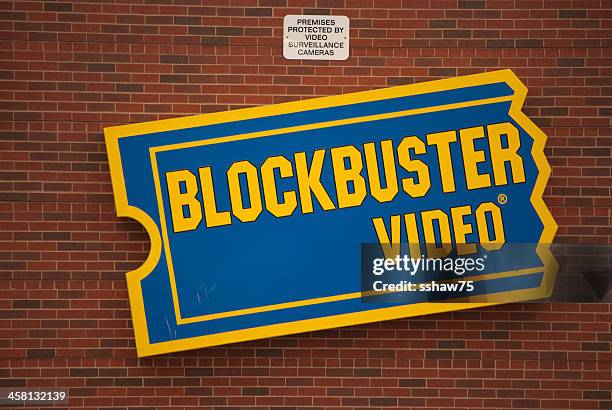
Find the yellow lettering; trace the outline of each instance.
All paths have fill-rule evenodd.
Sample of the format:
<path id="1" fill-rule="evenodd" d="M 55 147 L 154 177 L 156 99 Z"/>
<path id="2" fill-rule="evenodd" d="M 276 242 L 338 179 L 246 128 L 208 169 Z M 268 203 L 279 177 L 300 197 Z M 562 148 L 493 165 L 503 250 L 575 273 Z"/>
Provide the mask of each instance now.
<path id="1" fill-rule="evenodd" d="M 496 186 L 507 185 L 506 162 L 510 163 L 514 183 L 520 183 L 525 182 L 525 173 L 522 159 L 518 152 L 520 145 L 519 131 L 514 125 L 508 122 L 488 125 L 487 126 L 493 173 Z M 508 148 L 502 148 L 501 135 L 507 135 Z"/>
<path id="2" fill-rule="evenodd" d="M 450 225 L 449 223 L 448 216 L 441 210 L 435 209 L 433 210 L 425 211 L 421 213 L 425 243 L 426 243 L 427 255 L 430 258 L 444 257 L 448 255 L 452 249 Z M 437 219 L 439 228 L 441 241 L 441 246 L 437 248 L 433 221 Z"/>
<path id="3" fill-rule="evenodd" d="M 468 205 L 462 206 L 451 208 L 451 216 L 456 245 L 457 243 L 457 251 L 458 255 L 474 254 L 477 251 L 475 243 L 466 243 L 466 236 L 474 231 L 473 230 L 471 224 L 466 224 L 464 220 L 464 216 L 471 215 L 472 211 L 471 206 Z"/>
<path id="4" fill-rule="evenodd" d="M 451 156 L 450 145 L 451 142 L 456 142 L 457 138 L 456 131 L 444 131 L 446 132 L 435 133 L 427 135 L 427 141 L 428 145 L 436 145 L 438 158 L 443 192 L 455 192 L 456 188 L 455 187 L 454 174 Z"/>
<path id="5" fill-rule="evenodd" d="M 308 168 L 305 152 L 299 152 L 294 154 L 295 164 L 302 211 L 304 214 L 313 212 L 313 205 L 311 193 L 313 194 L 321 205 L 324 210 L 328 210 L 335 209 L 334 204 L 320 181 L 325 153 L 325 150 L 314 150 L 310 171 Z"/>
<path id="6" fill-rule="evenodd" d="M 401 221 L 399 215 L 392 215 L 390 221 L 391 237 L 389 237 L 385 224 L 382 218 L 378 217 L 372 219 L 377 236 L 386 259 L 387 258 L 395 258 L 400 253 L 400 229 Z"/>
<path id="7" fill-rule="evenodd" d="M 293 169 L 290 161 L 284 157 L 280 156 L 275 156 L 266 159 L 261 168 L 262 180 L 264 196 L 267 210 L 277 217 L 283 217 L 291 215 L 297 207 L 297 197 L 295 192 L 291 191 L 283 193 L 283 204 L 279 203 L 274 172 L 274 169 L 278 169 L 281 178 L 285 178 L 293 176 Z"/>
<path id="8" fill-rule="evenodd" d="M 410 255 L 414 259 L 419 259 L 422 257 L 421 250 L 420 242 L 417 225 L 416 216 L 414 213 L 404 214 L 404 219 L 406 227 L 407 239 L 409 246 Z"/>
<path id="9" fill-rule="evenodd" d="M 202 219 L 202 211 L 200 202 L 195 197 L 198 192 L 198 187 L 196 178 L 194 174 L 188 170 L 179 170 L 166 173 L 166 179 L 174 232 L 182 232 L 196 229 Z M 186 192 L 182 193 L 180 187 L 181 182 L 184 182 Z M 185 216 L 183 207 L 187 207 L 189 215 Z"/>
<path id="10" fill-rule="evenodd" d="M 474 142 L 477 139 L 484 138 L 484 128 L 481 126 L 477 127 L 467 128 L 460 130 L 460 135 L 463 160 L 466 178 L 467 188 L 472 189 L 487 187 L 491 186 L 491 182 L 490 175 L 486 174 L 479 174 L 477 165 L 480 163 L 485 161 L 485 156 L 484 151 L 475 149 Z"/>
<path id="11" fill-rule="evenodd" d="M 369 185 L 372 196 L 380 202 L 389 202 L 398 194 L 398 186 L 393 145 L 391 140 L 383 140 L 381 144 L 382 159 L 385 176 L 385 184 L 386 188 L 381 187 L 379 167 L 374 143 L 368 143 L 364 144 L 364 148 Z"/>
<path id="12" fill-rule="evenodd" d="M 476 218 L 479 235 L 479 241 L 482 247 L 490 251 L 497 250 L 501 248 L 505 242 L 505 236 L 502 217 L 500 208 L 492 202 L 483 202 L 476 210 Z M 494 240 L 491 239 L 490 233 L 488 228 L 486 214 L 492 215 L 491 216 L 494 233 Z"/>
<path id="13" fill-rule="evenodd" d="M 209 167 L 199 168 L 200 183 L 202 188 L 202 197 L 204 208 L 204 216 L 207 227 L 213 227 L 227 225 L 231 224 L 231 217 L 229 211 L 218 212 L 217 210 L 214 187 L 212 179 L 211 168 Z"/>
<path id="14" fill-rule="evenodd" d="M 412 197 L 422 197 L 427 193 L 431 186 L 430 176 L 428 167 L 423 161 L 410 159 L 410 149 L 414 150 L 415 154 L 424 154 L 426 151 L 425 145 L 420 139 L 415 136 L 410 136 L 404 138 L 398 147 L 398 162 L 407 172 L 417 172 L 418 183 L 415 183 L 414 177 L 410 177 L 402 179 L 402 186 L 404 191 Z"/>
<path id="15" fill-rule="evenodd" d="M 227 172 L 228 184 L 233 214 L 242 222 L 254 222 L 262 211 L 262 206 L 261 195 L 256 168 L 249 161 L 240 161 L 232 164 Z M 246 174 L 247 188 L 249 200 L 249 207 L 245 209 L 242 199 L 241 185 L 239 178 L 239 174 Z"/>
<path id="16" fill-rule="evenodd" d="M 360 174 L 363 168 L 362 158 L 359 150 L 353 146 L 345 146 L 331 149 L 331 155 L 339 209 L 340 208 L 347 208 L 361 205 L 366 195 L 366 186 L 364 177 Z M 349 193 L 349 182 L 353 182 L 353 193 Z M 345 159 L 349 158 L 350 168 L 345 167 Z"/>

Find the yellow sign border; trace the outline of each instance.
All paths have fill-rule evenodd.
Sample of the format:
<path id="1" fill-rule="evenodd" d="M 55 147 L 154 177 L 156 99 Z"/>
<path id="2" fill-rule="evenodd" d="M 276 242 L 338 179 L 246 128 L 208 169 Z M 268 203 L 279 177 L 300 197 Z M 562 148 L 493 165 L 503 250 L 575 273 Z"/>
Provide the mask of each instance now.
<path id="1" fill-rule="evenodd" d="M 139 357 L 249 340 L 406 317 L 459 310 L 499 304 L 510 300 L 514 302 L 546 297 L 551 293 L 558 269 L 558 265 L 549 248 L 558 226 L 541 198 L 550 174 L 550 167 L 544 155 L 544 147 L 547 137 L 521 110 L 528 90 L 510 69 L 389 88 L 238 110 L 105 128 L 104 130 L 117 215 L 133 218 L 144 226 L 151 240 L 151 248 L 148 257 L 140 267 L 126 274 L 137 350 Z M 128 204 L 118 140 L 126 137 L 270 116 L 427 93 L 502 82 L 507 84 L 515 91 L 507 100 L 512 101 L 509 114 L 534 140 L 532 155 L 539 172 L 531 197 L 531 202 L 544 226 L 536 251 L 545 265 L 543 283 L 539 288 L 506 292 L 494 295 L 483 295 L 470 298 L 468 303 L 423 303 L 372 310 L 263 326 L 177 340 L 154 343 L 149 342 L 144 303 L 140 283 L 156 266 L 162 252 L 162 239 L 155 223 L 144 211 Z"/>

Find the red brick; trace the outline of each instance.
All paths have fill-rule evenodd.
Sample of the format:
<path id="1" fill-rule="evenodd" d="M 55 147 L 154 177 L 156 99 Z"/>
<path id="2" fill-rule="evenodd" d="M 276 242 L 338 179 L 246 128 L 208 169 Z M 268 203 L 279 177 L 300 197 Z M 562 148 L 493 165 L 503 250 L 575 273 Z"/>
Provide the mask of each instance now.
<path id="1" fill-rule="evenodd" d="M 553 170 L 545 198 L 559 225 L 557 242 L 612 243 L 610 184 L 610 15 L 604 2 L 477 0 L 434 0 L 426 10 L 417 2 L 350 0 L 213 0 L 200 7 L 180 0 L 130 5 L 67 1 L 53 2 L 7 2 L 2 5 L 3 34 L 0 43 L 0 190 L 1 250 L 0 274 L 2 325 L 0 386 L 70 386 L 71 407 L 198 406 L 285 406 L 527 408 L 611 408 L 610 304 L 515 304 L 424 318 L 415 318 L 192 351 L 137 361 L 135 355 L 124 274 L 144 262 L 149 248 L 148 236 L 137 222 L 116 218 L 101 129 L 108 125 L 135 122 L 398 85 L 501 68 L 513 68 L 530 89 L 524 111 L 550 135 L 546 153 Z M 283 60 L 280 37 L 283 15 L 291 13 L 348 15 L 351 19 L 351 58 L 344 62 L 300 62 Z"/>

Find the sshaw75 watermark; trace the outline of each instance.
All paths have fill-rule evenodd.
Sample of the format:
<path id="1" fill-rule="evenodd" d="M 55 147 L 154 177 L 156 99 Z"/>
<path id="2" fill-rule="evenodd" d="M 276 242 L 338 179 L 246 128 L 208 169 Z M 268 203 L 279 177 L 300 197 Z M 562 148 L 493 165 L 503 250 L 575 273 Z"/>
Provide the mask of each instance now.
<path id="1" fill-rule="evenodd" d="M 151 252 L 144 265 L 127 275 L 138 352 L 141 356 L 299 332 L 544 297 L 551 291 L 558 266 L 548 249 L 557 227 L 541 198 L 550 170 L 543 153 L 546 137 L 520 110 L 528 90 L 511 71 L 505 70 L 418 84 L 234 111 L 107 128 L 105 132 L 118 215 L 132 217 L 144 225 L 151 239 Z M 384 295 L 369 295 L 375 280 L 388 284 Z M 389 284 L 411 283 L 417 291 L 389 291 Z M 427 260 L 441 260 L 439 268 L 427 269 Z M 465 282 L 462 289 L 449 284 Z"/>

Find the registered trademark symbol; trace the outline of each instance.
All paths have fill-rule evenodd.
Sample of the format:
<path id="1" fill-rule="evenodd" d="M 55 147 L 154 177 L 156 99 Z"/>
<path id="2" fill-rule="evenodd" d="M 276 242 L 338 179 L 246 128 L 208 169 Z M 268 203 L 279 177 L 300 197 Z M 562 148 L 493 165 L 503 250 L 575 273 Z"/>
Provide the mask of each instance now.
<path id="1" fill-rule="evenodd" d="M 507 203 L 508 199 L 506 195 L 507 194 L 499 194 L 497 198 L 498 203 L 503 205 Z"/>

